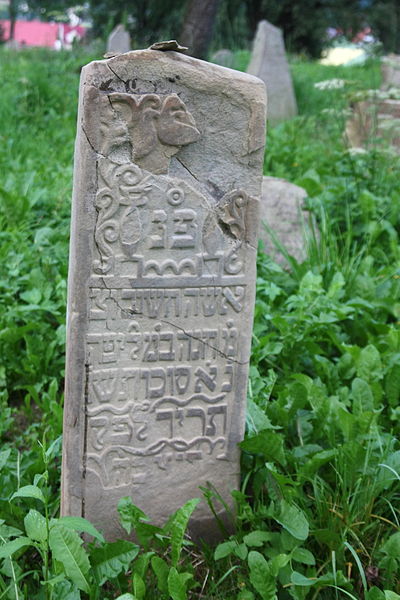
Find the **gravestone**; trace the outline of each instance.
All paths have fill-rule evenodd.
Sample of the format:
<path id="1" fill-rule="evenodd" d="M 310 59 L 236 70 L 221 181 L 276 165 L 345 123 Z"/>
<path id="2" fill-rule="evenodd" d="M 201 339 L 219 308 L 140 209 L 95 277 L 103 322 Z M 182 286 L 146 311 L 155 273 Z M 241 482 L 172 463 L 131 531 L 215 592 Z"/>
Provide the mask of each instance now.
<path id="1" fill-rule="evenodd" d="M 383 58 L 381 65 L 382 83 L 381 87 L 385 89 L 392 87 L 400 88 L 400 55 L 390 54 Z"/>
<path id="2" fill-rule="evenodd" d="M 275 262 L 284 266 L 288 266 L 287 260 L 275 245 L 273 238 L 264 226 L 265 223 L 292 257 L 301 262 L 306 258 L 305 243 L 305 236 L 311 234 L 310 214 L 303 209 L 304 200 L 307 196 L 307 192 L 302 188 L 281 178 L 263 176 L 262 199 L 260 205 L 260 225 L 259 238 L 263 243 L 264 251 L 273 258 Z"/>
<path id="3" fill-rule="evenodd" d="M 230 50 L 226 49 L 221 49 L 213 54 L 210 61 L 221 66 L 232 68 L 233 66 L 234 60 L 234 56 L 232 52 Z"/>
<path id="4" fill-rule="evenodd" d="M 150 49 L 132 52 L 85 66 L 82 70 L 76 146 L 70 256 L 63 461 L 62 515 L 84 515 L 103 531 L 109 540 L 123 536 L 116 509 L 119 498 L 127 495 L 159 525 L 188 499 L 201 496 L 199 486 L 213 485 L 229 504 L 231 491 L 239 486 L 239 445 L 244 432 L 246 390 L 253 314 L 259 200 L 265 135 L 265 88 L 259 79 L 177 53 Z M 213 538 L 216 523 L 203 499 L 193 515 L 190 532 L 196 537 Z M 223 507 L 216 507 L 224 519 Z"/>
<path id="5" fill-rule="evenodd" d="M 291 118 L 297 114 L 297 107 L 290 70 L 286 56 L 282 31 L 265 20 L 259 22 L 253 46 L 251 60 L 247 72 L 258 77 L 263 80 L 267 88 L 268 110 L 268 123 L 275 124 Z"/>
<path id="6" fill-rule="evenodd" d="M 108 37 L 107 44 L 107 53 L 125 53 L 130 51 L 131 47 L 131 42 L 129 33 L 126 30 L 123 24 L 118 24 L 113 30 Z"/>
<path id="7" fill-rule="evenodd" d="M 372 148 L 379 146 L 386 148 L 389 146 L 394 152 L 400 153 L 400 100 L 390 98 L 380 99 L 377 96 L 376 100 L 365 100 L 354 103 L 352 107 L 352 116 L 347 120 L 345 134 L 350 147 L 357 148 Z"/>

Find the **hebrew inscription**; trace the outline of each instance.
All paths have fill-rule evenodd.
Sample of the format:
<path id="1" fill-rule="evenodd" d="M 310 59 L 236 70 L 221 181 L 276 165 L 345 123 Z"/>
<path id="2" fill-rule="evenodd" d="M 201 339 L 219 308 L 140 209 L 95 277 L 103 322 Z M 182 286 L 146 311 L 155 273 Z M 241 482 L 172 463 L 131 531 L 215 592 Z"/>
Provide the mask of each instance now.
<path id="1" fill-rule="evenodd" d="M 76 163 L 69 288 L 69 322 L 63 472 L 63 514 L 83 514 L 104 530 L 110 540 L 120 535 L 116 510 L 119 498 L 128 495 L 157 522 L 161 522 L 185 501 L 200 494 L 198 487 L 210 482 L 226 496 L 238 483 L 238 442 L 243 434 L 244 408 L 254 294 L 254 269 L 258 186 L 247 185 L 251 174 L 260 163 L 262 147 L 242 152 L 229 168 L 229 181 L 213 183 L 202 162 L 208 144 L 224 137 L 215 124 L 207 124 L 207 84 L 202 73 L 204 105 L 193 97 L 193 68 L 200 62 L 174 53 L 137 51 L 109 61 L 89 65 L 82 76 L 80 124 L 76 151 L 84 155 Z M 194 520 L 194 533 L 200 536 L 211 516 L 203 505 Z M 248 136 L 248 107 L 242 107 L 242 129 Z M 145 79 L 146 67 L 159 73 L 158 83 Z M 125 84 L 135 67 L 138 75 L 135 86 Z M 174 85 L 165 73 L 166 64 L 175 71 Z M 263 130 L 263 106 L 260 100 L 259 119 Z M 79 464 L 70 456 L 74 448 Z"/>

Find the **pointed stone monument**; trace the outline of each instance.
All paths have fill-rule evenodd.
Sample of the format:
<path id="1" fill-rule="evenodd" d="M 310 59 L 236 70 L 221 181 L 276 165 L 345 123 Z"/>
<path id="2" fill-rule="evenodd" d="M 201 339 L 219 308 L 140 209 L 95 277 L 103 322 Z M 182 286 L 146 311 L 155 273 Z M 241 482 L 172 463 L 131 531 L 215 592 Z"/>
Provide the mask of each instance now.
<path id="1" fill-rule="evenodd" d="M 199 486 L 213 485 L 229 504 L 231 491 L 239 486 L 239 448 L 244 431 L 247 378 L 253 315 L 258 218 L 265 133 L 265 86 L 256 78 L 171 51 L 162 51 L 163 44 L 160 50 L 140 50 L 87 65 L 82 71 L 76 146 L 68 295 L 67 353 L 61 514 L 86 516 L 112 540 L 124 535 L 116 511 L 118 500 L 127 495 L 159 525 L 188 499 L 201 496 Z M 195 537 L 214 538 L 217 527 L 208 506 L 202 501 L 193 515 L 190 530 Z"/>
<path id="2" fill-rule="evenodd" d="M 297 107 L 290 70 L 286 56 L 282 31 L 265 20 L 259 22 L 253 46 L 252 56 L 247 72 L 258 77 L 263 80 L 267 88 L 268 108 L 268 123 L 275 124 L 293 117 L 297 114 Z"/>
<path id="3" fill-rule="evenodd" d="M 107 53 L 113 53 L 117 54 L 129 52 L 131 49 L 131 41 L 129 33 L 126 30 L 123 24 L 118 24 L 113 30 L 110 34 L 107 41 Z"/>

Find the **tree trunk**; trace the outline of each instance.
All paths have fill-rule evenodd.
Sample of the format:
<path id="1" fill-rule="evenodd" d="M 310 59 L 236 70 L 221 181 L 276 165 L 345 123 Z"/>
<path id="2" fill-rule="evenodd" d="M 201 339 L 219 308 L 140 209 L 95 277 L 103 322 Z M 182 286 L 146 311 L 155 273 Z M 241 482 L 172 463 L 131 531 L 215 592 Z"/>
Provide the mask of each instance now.
<path id="1" fill-rule="evenodd" d="M 179 41 L 180 43 L 189 47 L 189 55 L 199 58 L 206 58 L 209 45 L 211 41 L 215 19 L 218 8 L 219 0 L 190 0 Z"/>
<path id="2" fill-rule="evenodd" d="M 9 36 L 8 40 L 10 41 L 14 40 L 15 34 L 15 26 L 17 17 L 18 7 L 18 0 L 10 0 L 9 5 L 9 9 L 10 27 Z"/>

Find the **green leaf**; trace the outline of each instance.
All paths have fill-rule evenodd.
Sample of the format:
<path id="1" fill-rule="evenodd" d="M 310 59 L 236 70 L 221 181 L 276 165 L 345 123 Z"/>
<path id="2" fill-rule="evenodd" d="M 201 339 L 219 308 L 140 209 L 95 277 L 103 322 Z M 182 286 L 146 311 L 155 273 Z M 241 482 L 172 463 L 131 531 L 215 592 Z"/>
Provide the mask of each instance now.
<path id="1" fill-rule="evenodd" d="M 154 555 L 154 552 L 150 551 L 150 552 L 141 553 L 135 560 L 133 567 L 134 568 L 134 572 L 138 573 L 144 580 L 146 573 L 150 560 Z"/>
<path id="2" fill-rule="evenodd" d="M 370 588 L 365 596 L 366 600 L 385 600 L 385 593 L 375 586 L 371 587 L 373 588 Z"/>
<path id="3" fill-rule="evenodd" d="M 59 518 L 58 521 L 60 524 L 69 529 L 72 529 L 76 531 L 86 533 L 90 535 L 101 542 L 106 542 L 102 534 L 87 520 L 85 518 L 73 516 L 65 516 Z"/>
<path id="4" fill-rule="evenodd" d="M 91 553 L 90 557 L 96 581 L 99 585 L 103 585 L 107 580 L 115 578 L 121 573 L 127 571 L 131 563 L 139 553 L 139 546 L 130 541 L 120 540 L 120 541 L 109 543 L 100 548 L 94 548 Z"/>
<path id="5" fill-rule="evenodd" d="M 7 538 L 20 536 L 22 535 L 22 531 L 16 528 L 2 524 L 0 524 L 0 536 L 3 538 L 7 539 Z"/>
<path id="6" fill-rule="evenodd" d="M 186 595 L 186 588 L 185 581 L 178 572 L 175 567 L 171 567 L 168 577 L 168 591 L 172 599 L 173 600 L 186 600 L 187 596 Z"/>
<path id="7" fill-rule="evenodd" d="M 353 556 L 358 568 L 361 580 L 363 587 L 364 590 L 367 591 L 368 587 L 364 569 L 360 559 L 356 551 L 349 543 L 345 541 L 344 546 L 350 551 Z"/>
<path id="8" fill-rule="evenodd" d="M 38 541 L 43 542 L 47 539 L 47 530 L 46 521 L 45 517 L 35 510 L 31 509 L 25 517 L 24 522 L 26 532 L 30 539 Z"/>
<path id="9" fill-rule="evenodd" d="M 248 563 L 250 571 L 250 582 L 263 599 L 264 600 L 274 600 L 276 597 L 276 579 L 270 573 L 268 564 L 263 555 L 256 551 L 250 551 L 248 555 Z"/>
<path id="10" fill-rule="evenodd" d="M 45 503 L 45 499 L 41 490 L 39 487 L 32 485 L 28 485 L 22 487 L 16 492 L 11 496 L 10 501 L 18 497 L 33 498 L 37 499 Z"/>
<path id="11" fill-rule="evenodd" d="M 244 589 L 239 592 L 239 593 L 236 600 L 254 600 L 254 594 L 249 590 Z"/>
<path id="12" fill-rule="evenodd" d="M 367 381 L 378 380 L 383 377 L 383 372 L 380 354 L 376 347 L 371 344 L 361 350 L 357 364 L 357 375 L 361 378 Z"/>
<path id="13" fill-rule="evenodd" d="M 162 593 L 167 594 L 168 592 L 168 580 L 169 568 L 166 562 L 161 557 L 157 556 L 153 556 L 151 560 L 151 564 L 154 572 L 157 578 L 158 588 Z"/>
<path id="14" fill-rule="evenodd" d="M 126 593 L 115 599 L 118 600 L 138 600 L 133 595 L 129 593 Z"/>
<path id="15" fill-rule="evenodd" d="M 399 401 L 400 397 L 400 370 L 397 364 L 390 369 L 385 378 L 385 390 L 389 404 L 394 407 L 396 407 Z M 1 460 L 0 462 L 0 468 L 1 466 Z"/>
<path id="16" fill-rule="evenodd" d="M 146 592 L 146 588 L 145 584 L 143 580 L 138 573 L 134 573 L 133 578 L 133 586 L 135 598 L 137 598 L 137 600 L 143 600 L 145 596 Z"/>
<path id="17" fill-rule="evenodd" d="M 230 541 L 220 543 L 216 548 L 214 552 L 214 560 L 219 560 L 228 556 L 233 553 L 238 544 L 235 540 L 228 540 Z"/>
<path id="18" fill-rule="evenodd" d="M 309 529 L 308 522 L 303 512 L 294 504 L 290 504 L 283 499 L 280 503 L 280 512 L 273 515 L 274 519 L 295 538 L 303 541 L 308 537 Z"/>
<path id="19" fill-rule="evenodd" d="M 286 465 L 286 460 L 283 443 L 283 435 L 268 430 L 264 430 L 256 435 L 248 438 L 240 443 L 240 447 L 245 451 L 256 454 L 262 454 L 265 459 L 269 461 L 276 461 L 282 465 Z"/>
<path id="20" fill-rule="evenodd" d="M 380 551 L 384 553 L 390 557 L 399 560 L 400 554 L 400 532 L 396 532 L 389 537 L 385 543 L 381 546 Z"/>
<path id="21" fill-rule="evenodd" d="M 315 559 L 312 553 L 309 551 L 303 548 L 295 548 L 292 552 L 292 559 L 303 564 L 309 565 L 311 566 L 315 565 Z"/>
<path id="22" fill-rule="evenodd" d="M 271 533 L 259 530 L 256 530 L 244 536 L 243 540 L 246 545 L 250 547 L 261 547 L 266 542 L 271 540 Z"/>
<path id="23" fill-rule="evenodd" d="M 52 596 L 53 600 L 81 600 L 81 596 L 78 588 L 70 581 L 65 579 L 54 586 L 54 590 Z"/>
<path id="24" fill-rule="evenodd" d="M 53 557 L 63 565 L 66 575 L 76 584 L 79 589 L 89 593 L 89 585 L 88 576 L 90 565 L 88 557 L 82 546 L 82 540 L 76 532 L 58 524 L 50 528 L 49 543 Z"/>
<path id="25" fill-rule="evenodd" d="M 314 585 L 318 582 L 318 578 L 308 578 L 296 571 L 291 572 L 291 581 L 294 585 L 304 587 L 309 587 Z"/>
<path id="26" fill-rule="evenodd" d="M 284 554 L 282 553 L 275 556 L 270 560 L 268 562 L 269 571 L 272 576 L 277 577 L 280 570 L 287 565 L 290 560 L 290 555 Z"/>
<path id="27" fill-rule="evenodd" d="M 0 546 L 0 559 L 6 558 L 12 556 L 15 552 L 24 547 L 34 545 L 31 540 L 27 537 L 20 537 L 15 539 Z"/>
<path id="28" fill-rule="evenodd" d="M 172 565 L 176 567 L 179 561 L 185 532 L 191 515 L 201 500 L 196 498 L 188 501 L 176 512 L 168 524 L 168 528 L 171 533 L 171 559 Z"/>
<path id="29" fill-rule="evenodd" d="M 130 534 L 133 528 L 131 527 L 136 528 L 138 524 L 142 521 L 148 521 L 149 519 L 145 513 L 140 509 L 134 505 L 131 498 L 127 496 L 120 499 L 118 503 L 118 512 L 120 516 L 120 521 L 123 528 Z"/>
<path id="30" fill-rule="evenodd" d="M 0 470 L 6 465 L 8 460 L 11 453 L 11 449 L 6 449 L 8 450 L 1 451 L 0 454 Z"/>
<path id="31" fill-rule="evenodd" d="M 28 303 L 34 305 L 38 305 L 42 297 L 42 295 L 39 289 L 31 289 L 33 290 L 28 290 L 24 292 L 20 293 L 20 297 Z"/>
<path id="32" fill-rule="evenodd" d="M 263 430 L 269 429 L 272 430 L 278 427 L 273 426 L 270 420 L 263 410 L 250 398 L 248 398 L 247 405 L 247 423 L 250 433 L 257 433 Z"/>
<path id="33" fill-rule="evenodd" d="M 331 450 L 323 450 L 314 454 L 299 470 L 299 474 L 304 477 L 310 478 L 313 477 L 320 467 L 329 462 L 338 454 L 336 449 Z"/>
<path id="34" fill-rule="evenodd" d="M 129 533 L 133 530 L 135 531 L 135 536 L 142 547 L 148 547 L 155 535 L 162 533 L 162 529 L 149 523 L 148 524 L 149 518 L 141 509 L 134 505 L 130 497 L 122 497 L 118 504 L 118 511 L 120 515 L 120 522 L 124 529 Z"/>
<path id="35" fill-rule="evenodd" d="M 400 600 L 400 595 L 392 591 L 388 590 L 384 590 L 385 598 L 385 600 Z"/>
<path id="36" fill-rule="evenodd" d="M 234 550 L 234 554 L 240 558 L 241 560 L 245 560 L 247 556 L 248 552 L 246 544 L 242 543 L 238 545 L 237 544 Z"/>
<path id="37" fill-rule="evenodd" d="M 358 414 L 374 410 L 374 399 L 372 391 L 370 385 L 363 379 L 356 377 L 352 384 L 352 388 L 353 406 L 354 414 Z"/>

